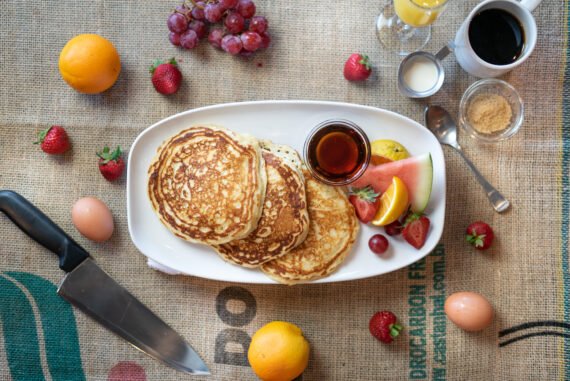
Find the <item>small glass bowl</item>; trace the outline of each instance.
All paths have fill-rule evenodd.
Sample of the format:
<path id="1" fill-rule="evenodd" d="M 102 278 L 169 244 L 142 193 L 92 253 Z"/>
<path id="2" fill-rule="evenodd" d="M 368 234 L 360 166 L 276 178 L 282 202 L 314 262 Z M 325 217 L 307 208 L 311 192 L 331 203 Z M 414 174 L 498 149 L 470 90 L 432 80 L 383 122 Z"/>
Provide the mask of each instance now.
<path id="1" fill-rule="evenodd" d="M 507 139 L 513 136 L 520 128 L 524 119 L 524 107 L 522 99 L 514 87 L 508 83 L 504 81 L 496 79 L 482 79 L 472 84 L 464 93 L 461 99 L 459 109 L 459 118 L 460 124 L 463 129 L 468 135 L 476 140 L 487 143 L 499 142 Z M 509 125 L 504 129 L 490 133 L 483 133 L 476 130 L 468 120 L 468 110 L 471 103 L 477 96 L 486 94 L 495 94 L 504 97 L 510 105 L 512 112 L 512 116 Z"/>
<path id="2" fill-rule="evenodd" d="M 306 138 L 303 149 L 303 158 L 307 168 L 313 177 L 317 180 L 323 183 L 334 186 L 346 186 L 355 181 L 364 173 L 368 166 L 371 158 L 371 146 L 368 138 L 365 132 L 353 122 L 342 119 L 336 119 L 332 120 L 326 120 L 315 127 L 311 130 Z M 359 168 L 346 177 L 331 178 L 318 169 L 318 163 L 312 159 L 317 146 L 315 143 L 324 135 L 340 129 L 346 131 L 352 136 L 360 151 L 360 155 L 362 159 Z"/>

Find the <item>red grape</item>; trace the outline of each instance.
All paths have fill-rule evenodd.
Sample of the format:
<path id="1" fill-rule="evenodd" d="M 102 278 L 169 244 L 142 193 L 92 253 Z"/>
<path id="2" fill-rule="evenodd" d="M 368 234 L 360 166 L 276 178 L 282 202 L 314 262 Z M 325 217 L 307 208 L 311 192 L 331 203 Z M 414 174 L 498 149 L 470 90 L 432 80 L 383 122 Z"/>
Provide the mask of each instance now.
<path id="1" fill-rule="evenodd" d="M 265 33 L 261 33 L 260 35 L 262 39 L 261 49 L 266 49 L 270 46 L 271 40 L 271 39 L 270 35 L 266 32 Z"/>
<path id="2" fill-rule="evenodd" d="M 221 49 L 221 43 L 222 39 L 224 36 L 224 30 L 220 28 L 215 28 L 210 31 L 208 38 L 209 43 L 216 48 Z"/>
<path id="3" fill-rule="evenodd" d="M 188 21 L 186 17 L 179 13 L 173 13 L 168 17 L 167 22 L 168 29 L 172 32 L 177 33 L 182 33 L 187 30 L 188 25 Z"/>
<path id="4" fill-rule="evenodd" d="M 170 32 L 169 35 L 169 40 L 172 44 L 176 46 L 180 46 L 180 39 L 181 35 L 178 33 Z"/>
<path id="5" fill-rule="evenodd" d="M 229 32 L 229 33 L 236 34 L 241 32 L 244 28 L 245 22 L 244 18 L 240 14 L 236 12 L 232 12 L 226 16 L 224 23 L 225 26 Z"/>
<path id="6" fill-rule="evenodd" d="M 402 232 L 403 228 L 402 224 L 397 220 L 385 226 L 384 227 L 385 232 L 390 236 L 394 236 L 398 235 Z"/>
<path id="7" fill-rule="evenodd" d="M 218 4 L 219 3 L 225 10 L 235 8 L 238 3 L 238 0 L 219 0 Z"/>
<path id="8" fill-rule="evenodd" d="M 203 21 L 195 20 L 194 20 L 189 23 L 188 28 L 195 31 L 199 39 L 206 37 L 208 30 L 206 25 Z"/>
<path id="9" fill-rule="evenodd" d="M 239 54 L 243 47 L 242 42 L 238 36 L 229 34 L 222 38 L 221 45 L 222 49 L 227 52 L 233 55 L 235 55 Z"/>
<path id="10" fill-rule="evenodd" d="M 193 49 L 197 45 L 199 40 L 197 34 L 194 30 L 190 29 L 189 29 L 181 35 L 180 40 L 180 44 L 183 48 L 188 49 Z"/>
<path id="11" fill-rule="evenodd" d="M 239 0 L 239 1 L 236 8 L 239 14 L 240 13 L 246 19 L 250 18 L 254 16 L 256 10 L 256 6 L 252 0 Z"/>
<path id="12" fill-rule="evenodd" d="M 265 33 L 268 27 L 268 22 L 266 18 L 262 16 L 255 16 L 251 18 L 249 26 L 249 30 L 256 33 L 260 34 Z"/>
<path id="13" fill-rule="evenodd" d="M 191 13 L 192 17 L 196 20 L 203 20 L 205 17 L 204 12 L 205 2 L 201 1 L 198 1 L 194 7 L 192 9 Z"/>
<path id="14" fill-rule="evenodd" d="M 384 254 L 388 249 L 389 245 L 389 243 L 386 237 L 380 234 L 376 234 L 371 237 L 369 241 L 369 247 L 371 251 L 378 255 Z"/>
<path id="15" fill-rule="evenodd" d="M 183 4 L 176 6 L 174 12 L 168 16 L 167 24 L 169 31 L 169 40 L 173 45 L 188 49 L 194 49 L 198 44 L 200 39 L 207 38 L 209 43 L 214 47 L 225 51 L 233 55 L 240 55 L 246 57 L 253 55 L 256 50 L 268 48 L 271 42 L 271 36 L 267 33 L 268 27 L 268 20 L 262 16 L 255 16 L 256 10 L 255 0 L 184 0 Z M 215 26 L 211 24 L 219 24 Z"/>
<path id="16" fill-rule="evenodd" d="M 243 46 L 244 49 L 252 52 L 258 50 L 261 46 L 263 41 L 262 40 L 261 36 L 257 33 L 248 31 L 241 34 L 240 38 L 242 42 Z"/>
<path id="17" fill-rule="evenodd" d="M 175 7 L 175 12 L 183 15 L 188 19 L 190 19 L 190 16 L 191 10 L 189 9 L 183 4 Z"/>
<path id="18" fill-rule="evenodd" d="M 205 6 L 204 11 L 204 15 L 206 20 L 212 23 L 215 23 L 221 20 L 224 10 L 219 4 L 215 3 L 209 3 Z"/>

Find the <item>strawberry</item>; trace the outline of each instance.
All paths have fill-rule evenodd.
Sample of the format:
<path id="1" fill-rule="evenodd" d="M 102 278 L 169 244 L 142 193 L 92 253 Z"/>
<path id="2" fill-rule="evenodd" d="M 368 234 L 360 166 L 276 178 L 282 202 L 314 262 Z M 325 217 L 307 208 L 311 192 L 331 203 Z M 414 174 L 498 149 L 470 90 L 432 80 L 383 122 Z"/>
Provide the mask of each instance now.
<path id="1" fill-rule="evenodd" d="M 388 344 L 392 342 L 394 338 L 398 336 L 403 327 L 397 323 L 397 318 L 392 312 L 388 311 L 379 311 L 374 314 L 370 320 L 369 325 L 369 329 L 372 335 L 382 342 Z"/>
<path id="2" fill-rule="evenodd" d="M 121 156 L 122 152 L 119 146 L 112 153 L 109 148 L 106 146 L 101 152 L 97 153 L 99 160 L 98 166 L 100 171 L 104 178 L 109 181 L 113 181 L 119 178 L 122 174 L 125 168 L 125 164 Z"/>
<path id="3" fill-rule="evenodd" d="M 348 58 L 345 64 L 344 69 L 344 76 L 346 80 L 353 81 L 363 81 L 367 79 L 370 75 L 372 71 L 369 62 L 368 56 L 355 53 Z"/>
<path id="4" fill-rule="evenodd" d="M 34 144 L 40 144 L 41 149 L 45 152 L 49 154 L 61 154 L 65 152 L 70 148 L 70 144 L 68 136 L 64 128 L 60 126 L 51 126 L 49 129 L 43 130 L 38 133 L 38 141 L 34 142 Z"/>
<path id="5" fill-rule="evenodd" d="M 182 75 L 174 58 L 172 58 L 165 62 L 160 60 L 156 60 L 151 67 L 150 71 L 152 74 L 152 82 L 157 92 L 164 95 L 168 95 L 176 93 L 180 86 L 182 79 Z"/>
<path id="6" fill-rule="evenodd" d="M 363 188 L 351 188 L 349 194 L 349 200 L 353 205 L 355 209 L 356 214 L 358 218 L 361 222 L 366 223 L 370 222 L 375 216 L 378 209 L 378 198 L 379 194 L 374 192 L 371 186 L 367 186 Z"/>
<path id="7" fill-rule="evenodd" d="M 491 245 L 493 241 L 494 237 L 494 233 L 492 229 L 489 225 L 481 221 L 477 221 L 472 223 L 467 227 L 466 232 L 466 240 L 478 250 L 484 250 L 488 249 Z"/>
<path id="8" fill-rule="evenodd" d="M 405 240 L 417 249 L 420 249 L 424 244 L 426 240 L 430 225 L 430 220 L 425 216 L 417 214 L 411 214 L 406 220 L 402 234 Z"/>

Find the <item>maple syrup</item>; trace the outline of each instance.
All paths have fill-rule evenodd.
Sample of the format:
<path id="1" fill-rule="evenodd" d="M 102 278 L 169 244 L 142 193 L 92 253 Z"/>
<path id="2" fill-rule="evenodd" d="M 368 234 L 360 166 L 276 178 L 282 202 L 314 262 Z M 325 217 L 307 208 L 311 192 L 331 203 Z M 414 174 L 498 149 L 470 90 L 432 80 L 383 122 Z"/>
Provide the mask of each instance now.
<path id="1" fill-rule="evenodd" d="M 309 135 L 305 143 L 305 160 L 309 169 L 315 178 L 330 185 L 346 185 L 356 180 L 365 170 L 370 160 L 370 143 L 365 133 L 356 125 L 347 121 L 338 120 L 324 122 L 316 127 Z"/>

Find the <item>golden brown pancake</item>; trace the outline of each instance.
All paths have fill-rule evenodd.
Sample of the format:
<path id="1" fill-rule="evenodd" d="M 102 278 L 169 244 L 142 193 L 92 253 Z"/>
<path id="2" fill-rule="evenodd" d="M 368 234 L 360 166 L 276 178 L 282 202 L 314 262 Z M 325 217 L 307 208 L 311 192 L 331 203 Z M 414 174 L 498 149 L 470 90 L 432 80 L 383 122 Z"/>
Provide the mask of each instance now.
<path id="1" fill-rule="evenodd" d="M 207 126 L 195 126 L 182 131 L 163 143 L 159 149 L 149 168 L 148 194 L 154 209 L 163 224 L 176 235 L 191 242 L 215 245 L 246 237 L 256 228 L 261 215 L 267 182 L 264 162 L 259 144 L 253 137 L 238 134 L 222 128 Z"/>
<path id="2" fill-rule="evenodd" d="M 359 229 L 359 225 L 353 207 L 342 190 L 337 187 L 328 186 L 317 181 L 304 168 L 303 172 L 305 179 L 307 200 L 310 220 L 309 232 L 304 242 L 286 254 L 263 264 L 261 268 L 264 273 L 278 282 L 291 285 L 321 278 L 327 276 L 336 270 L 348 255 L 356 239 Z"/>
<path id="3" fill-rule="evenodd" d="M 247 267 L 257 267 L 266 262 L 285 254 L 302 242 L 307 235 L 309 228 L 309 219 L 305 194 L 304 178 L 299 169 L 287 162 L 283 156 L 292 154 L 298 156 L 292 148 L 284 146 L 277 146 L 262 142 L 267 178 L 267 186 L 266 195 L 261 217 L 257 228 L 246 238 L 229 242 L 215 247 L 222 258 L 232 263 Z M 271 148 L 274 152 L 270 152 Z"/>

